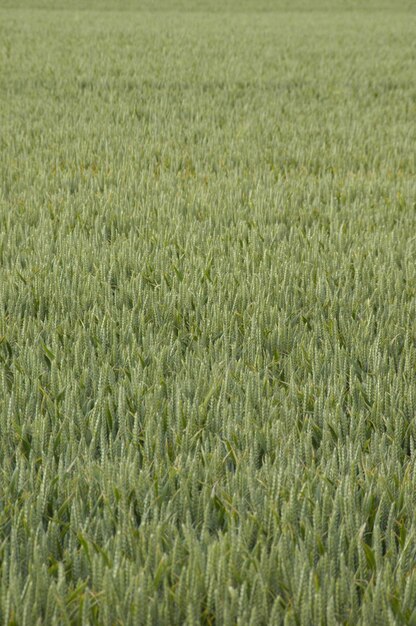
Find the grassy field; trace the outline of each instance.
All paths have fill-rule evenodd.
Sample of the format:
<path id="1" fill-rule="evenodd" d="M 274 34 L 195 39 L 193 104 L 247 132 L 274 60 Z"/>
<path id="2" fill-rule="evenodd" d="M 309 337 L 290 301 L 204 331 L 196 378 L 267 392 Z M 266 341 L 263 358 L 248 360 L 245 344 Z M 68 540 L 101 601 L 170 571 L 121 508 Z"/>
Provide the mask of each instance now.
<path id="1" fill-rule="evenodd" d="M 368 1 L 205 0 L 113 0 L 0 0 L 0 623 L 7 625 L 255 626 L 416 625 L 416 19 L 409 2 Z"/>

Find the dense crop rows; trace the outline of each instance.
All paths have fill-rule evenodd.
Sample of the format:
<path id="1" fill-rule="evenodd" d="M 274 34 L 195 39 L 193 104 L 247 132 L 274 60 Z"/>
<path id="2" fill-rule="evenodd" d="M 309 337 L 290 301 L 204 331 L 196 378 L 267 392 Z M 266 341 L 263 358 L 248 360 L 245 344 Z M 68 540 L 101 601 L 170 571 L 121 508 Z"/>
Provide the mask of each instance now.
<path id="1" fill-rule="evenodd" d="M 301 11 L 255 12 L 256 3 L 227 4 L 228 12 L 138 11 L 76 11 L 83 3 L 70 0 L 65 11 L 33 9 L 53 4 L 26 1 L 26 9 L 0 8 L 0 621 L 5 624 L 254 625 L 416 624 L 416 346 L 415 21 L 404 2 L 393 10 L 350 11 L 355 2 L 336 3 L 342 11 L 318 11 L 324 2 L 298 2 Z"/>

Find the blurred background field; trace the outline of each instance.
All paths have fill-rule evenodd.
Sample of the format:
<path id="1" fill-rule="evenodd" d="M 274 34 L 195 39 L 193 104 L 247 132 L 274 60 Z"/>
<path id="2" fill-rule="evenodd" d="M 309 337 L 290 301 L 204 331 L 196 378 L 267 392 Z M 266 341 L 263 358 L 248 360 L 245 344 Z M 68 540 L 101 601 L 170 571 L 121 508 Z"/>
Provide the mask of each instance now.
<path id="1" fill-rule="evenodd" d="M 22 9 L 74 10 L 91 11 L 129 11 L 138 12 L 145 11 L 168 12 L 176 11 L 195 12 L 230 12 L 234 13 L 245 12 L 275 12 L 300 11 L 313 12 L 325 10 L 336 11 L 378 11 L 387 9 L 393 12 L 404 10 L 414 12 L 414 3 L 410 0 L 221 0 L 102 0 L 2 0 L 0 8 Z"/>

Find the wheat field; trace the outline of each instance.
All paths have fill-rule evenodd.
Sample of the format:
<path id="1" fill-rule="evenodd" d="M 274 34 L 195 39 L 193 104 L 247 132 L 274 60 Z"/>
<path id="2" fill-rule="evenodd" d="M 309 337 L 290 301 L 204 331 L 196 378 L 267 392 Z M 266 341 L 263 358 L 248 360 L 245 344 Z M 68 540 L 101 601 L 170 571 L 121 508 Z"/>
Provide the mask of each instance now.
<path id="1" fill-rule="evenodd" d="M 416 625 L 416 124 L 416 18 L 411 2 L 340 0 L 226 0 L 0 0 L 0 622 L 5 625 L 257 626 Z"/>

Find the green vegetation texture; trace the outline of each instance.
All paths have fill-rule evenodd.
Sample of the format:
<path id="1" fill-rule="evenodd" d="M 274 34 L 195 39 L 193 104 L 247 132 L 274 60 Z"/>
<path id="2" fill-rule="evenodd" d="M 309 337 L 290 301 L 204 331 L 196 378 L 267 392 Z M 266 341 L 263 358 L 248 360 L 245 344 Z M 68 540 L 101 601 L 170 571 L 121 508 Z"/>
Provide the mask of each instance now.
<path id="1" fill-rule="evenodd" d="M 251 626 L 416 625 L 416 149 L 416 21 L 409 2 L 227 0 L 112 2 L 1 1 L 0 10 L 0 622 L 8 626 L 75 625 L 160 625 Z"/>

